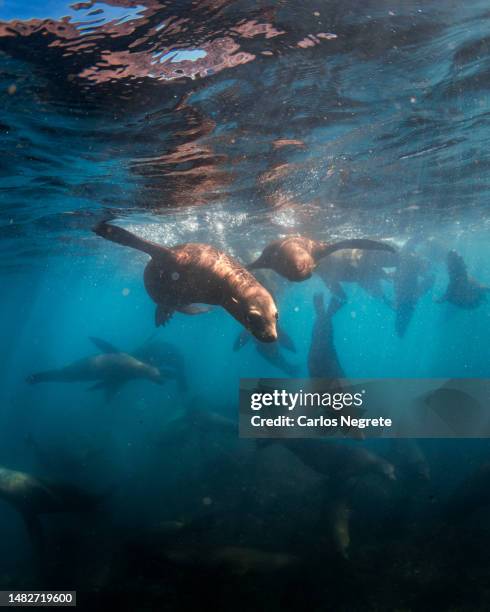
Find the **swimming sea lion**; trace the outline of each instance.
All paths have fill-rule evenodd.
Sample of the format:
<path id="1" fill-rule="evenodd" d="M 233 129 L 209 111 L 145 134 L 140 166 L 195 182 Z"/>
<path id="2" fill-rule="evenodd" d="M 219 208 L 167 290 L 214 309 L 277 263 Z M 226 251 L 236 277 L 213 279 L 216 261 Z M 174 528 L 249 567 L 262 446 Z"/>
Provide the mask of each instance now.
<path id="1" fill-rule="evenodd" d="M 146 379 L 159 384 L 163 384 L 166 377 L 173 377 L 175 373 L 157 368 L 117 349 L 108 343 L 97 338 L 90 338 L 105 353 L 78 360 L 62 368 L 35 373 L 27 377 L 27 383 L 36 384 L 42 382 L 71 382 L 98 381 L 89 390 L 104 390 L 107 401 L 111 400 L 121 387 L 130 380 L 139 379 Z"/>
<path id="2" fill-rule="evenodd" d="M 461 308 L 468 309 L 473 309 L 479 306 L 486 297 L 486 293 L 490 291 L 490 287 L 480 283 L 468 275 L 467 267 L 462 257 L 456 251 L 452 250 L 448 253 L 446 262 L 449 278 L 449 283 L 445 294 L 436 302 L 441 303 L 447 301 Z"/>
<path id="3" fill-rule="evenodd" d="M 332 485 L 344 486 L 347 479 L 363 477 L 368 474 L 377 474 L 389 480 L 396 480 L 395 469 L 393 465 L 378 455 L 362 447 L 344 444 L 340 444 L 318 439 L 291 439 L 281 439 L 281 443 L 297 456 L 302 462 L 313 470 L 325 476 L 330 480 Z"/>
<path id="4" fill-rule="evenodd" d="M 43 535 L 39 515 L 48 513 L 88 511 L 95 508 L 102 498 L 89 494 L 71 485 L 49 484 L 27 473 L 13 470 L 0 466 L 0 498 L 12 506 L 20 513 L 24 520 L 30 537 L 38 553 L 42 553 L 43 545 Z"/>
<path id="5" fill-rule="evenodd" d="M 320 259 L 338 250 L 356 248 L 370 250 L 379 250 L 395 252 L 394 247 L 377 241 L 366 239 L 349 239 L 330 244 L 321 241 L 317 241 L 301 236 L 290 236 L 270 243 L 264 250 L 257 260 L 248 266 L 249 270 L 264 268 L 270 268 L 291 281 L 300 282 L 310 278 Z"/>
<path id="6" fill-rule="evenodd" d="M 381 283 L 382 280 L 391 280 L 385 269 L 396 267 L 398 259 L 397 254 L 384 251 L 380 251 L 357 249 L 341 249 L 331 254 L 320 263 L 316 270 L 331 292 L 344 302 L 347 298 L 341 283 L 356 283 L 370 295 L 383 301 L 388 302 Z"/>
<path id="7" fill-rule="evenodd" d="M 398 337 L 403 337 L 407 330 L 416 308 L 418 302 L 422 296 L 430 290 L 434 283 L 435 277 L 430 267 L 430 262 L 426 259 L 413 252 L 410 244 L 399 253 L 398 264 L 393 278 L 395 299 L 395 327 Z"/>
<path id="8" fill-rule="evenodd" d="M 164 325 L 170 318 L 175 310 L 183 310 L 190 305 L 200 303 L 222 306 L 237 320 L 256 337 L 263 342 L 272 342 L 277 339 L 276 322 L 278 318 L 277 308 L 271 295 L 242 265 L 223 252 L 210 245 L 189 243 L 168 248 L 140 238 L 124 229 L 101 222 L 94 230 L 96 234 L 109 240 L 148 253 L 152 258 L 145 268 L 144 279 L 147 292 L 157 305 L 155 320 L 157 326 Z"/>
<path id="9" fill-rule="evenodd" d="M 172 376 L 177 382 L 181 391 L 187 391 L 187 381 L 185 360 L 177 347 L 171 343 L 158 340 L 154 337 L 157 332 L 141 345 L 137 347 L 128 354 L 140 361 L 148 365 L 158 368 L 164 368 L 171 371 Z M 90 339 L 102 350 L 106 352 L 124 352 L 99 337 Z"/>
<path id="10" fill-rule="evenodd" d="M 345 374 L 339 360 L 334 341 L 334 329 L 332 319 L 336 312 L 342 307 L 344 303 L 335 297 L 331 299 L 327 310 L 325 308 L 323 294 L 315 294 L 314 299 L 314 304 L 316 313 L 316 317 L 313 328 L 310 347 L 308 355 L 308 369 L 310 377 L 315 378 L 338 379 L 345 378 Z"/>

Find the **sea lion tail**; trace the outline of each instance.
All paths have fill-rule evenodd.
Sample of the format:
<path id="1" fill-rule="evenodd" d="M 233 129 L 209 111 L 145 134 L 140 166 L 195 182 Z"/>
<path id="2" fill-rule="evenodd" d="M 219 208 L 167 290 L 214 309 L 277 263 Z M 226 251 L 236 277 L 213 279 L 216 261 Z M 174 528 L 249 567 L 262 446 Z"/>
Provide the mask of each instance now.
<path id="1" fill-rule="evenodd" d="M 145 252 L 153 258 L 161 258 L 167 256 L 172 253 L 171 250 L 158 244 L 145 240 L 126 230 L 120 227 L 109 224 L 106 222 L 101 222 L 93 228 L 94 233 L 106 239 L 124 246 Z"/>
<path id="2" fill-rule="evenodd" d="M 317 252 L 317 258 L 325 257 L 338 250 L 347 249 L 376 250 L 385 251 L 396 253 L 396 249 L 392 246 L 386 243 L 369 239 L 348 239 L 333 243 L 322 243 Z"/>

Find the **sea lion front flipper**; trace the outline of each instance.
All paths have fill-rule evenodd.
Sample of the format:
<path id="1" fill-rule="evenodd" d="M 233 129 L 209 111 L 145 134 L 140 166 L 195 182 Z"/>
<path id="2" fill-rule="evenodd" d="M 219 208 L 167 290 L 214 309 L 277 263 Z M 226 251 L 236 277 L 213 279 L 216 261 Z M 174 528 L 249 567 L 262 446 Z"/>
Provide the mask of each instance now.
<path id="1" fill-rule="evenodd" d="M 113 345 L 105 340 L 94 337 L 89 337 L 89 338 L 101 352 L 106 353 L 120 353 L 121 351 Z"/>
<path id="2" fill-rule="evenodd" d="M 379 241 L 368 239 L 347 239 L 334 243 L 320 243 L 315 250 L 315 257 L 318 259 L 325 257 L 338 250 L 347 249 L 374 250 L 388 251 L 396 254 L 396 249 L 391 245 Z"/>
<path id="3" fill-rule="evenodd" d="M 287 350 L 296 354 L 297 350 L 293 340 L 285 330 L 278 326 L 277 325 L 278 331 L 278 341 L 280 345 Z"/>
<path id="4" fill-rule="evenodd" d="M 114 397 L 119 390 L 123 383 L 115 382 L 111 382 L 101 381 L 88 388 L 87 391 L 104 391 L 105 395 L 106 402 L 110 402 Z"/>
<path id="5" fill-rule="evenodd" d="M 239 333 L 233 345 L 233 351 L 235 352 L 239 350 L 248 343 L 251 337 L 251 333 L 246 330 L 244 330 L 240 333 Z"/>
<path id="6" fill-rule="evenodd" d="M 120 227 L 109 224 L 105 222 L 101 222 L 93 228 L 94 233 L 110 241 L 142 251 L 146 253 L 155 259 L 173 261 L 174 257 L 172 250 L 156 243 L 151 242 L 139 237 Z"/>
<path id="7" fill-rule="evenodd" d="M 155 315 L 155 323 L 156 327 L 163 326 L 170 320 L 174 312 L 174 308 L 169 306 L 165 304 L 158 304 L 156 308 Z"/>
<path id="8" fill-rule="evenodd" d="M 193 315 L 197 315 L 207 313 L 211 311 L 212 307 L 208 305 L 192 303 L 178 308 L 178 311 L 184 314 Z"/>

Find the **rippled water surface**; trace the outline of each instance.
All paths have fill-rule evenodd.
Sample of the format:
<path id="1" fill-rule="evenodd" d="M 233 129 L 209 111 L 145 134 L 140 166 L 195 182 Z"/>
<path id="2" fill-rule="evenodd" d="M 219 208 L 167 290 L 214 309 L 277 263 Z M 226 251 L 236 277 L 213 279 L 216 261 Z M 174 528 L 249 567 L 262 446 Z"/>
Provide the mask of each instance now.
<path id="1" fill-rule="evenodd" d="M 264 237 L 293 229 L 325 235 L 347 235 L 364 232 L 393 236 L 433 225 L 457 234 L 464 219 L 469 230 L 487 220 L 488 39 L 490 26 L 486 2 L 274 2 L 154 2 L 77 3 L 67 7 L 63 2 L 4 3 L 0 8 L 0 43 L 3 153 L 1 162 L 2 246 L 20 255 L 17 265 L 30 264 L 34 253 L 58 254 L 94 245 L 86 232 L 95 219 L 110 216 L 158 222 L 160 237 L 168 243 L 205 237 L 236 248 L 237 243 L 254 246 L 257 226 Z"/>

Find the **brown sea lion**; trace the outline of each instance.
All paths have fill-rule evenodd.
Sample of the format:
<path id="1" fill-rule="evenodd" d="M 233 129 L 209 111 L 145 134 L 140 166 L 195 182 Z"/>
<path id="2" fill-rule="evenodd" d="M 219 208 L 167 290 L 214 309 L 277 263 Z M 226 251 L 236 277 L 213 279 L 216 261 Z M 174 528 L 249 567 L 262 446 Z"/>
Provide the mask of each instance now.
<path id="1" fill-rule="evenodd" d="M 485 298 L 487 293 L 490 291 L 490 287 L 480 283 L 468 275 L 467 267 L 462 257 L 456 251 L 450 250 L 447 256 L 447 266 L 449 278 L 449 283 L 445 294 L 436 302 L 441 303 L 447 301 L 461 308 L 468 309 L 473 309 L 479 306 Z"/>
<path id="2" fill-rule="evenodd" d="M 348 299 L 341 283 L 356 283 L 370 295 L 389 303 L 382 286 L 382 280 L 392 280 L 385 268 L 396 268 L 398 261 L 398 254 L 389 252 L 358 249 L 341 249 L 332 254 L 321 262 L 316 271 L 333 294 L 343 301 Z"/>
<path id="3" fill-rule="evenodd" d="M 175 310 L 185 312 L 188 307 L 196 303 L 218 305 L 224 308 L 257 338 L 264 342 L 274 342 L 277 338 L 276 322 L 278 318 L 277 308 L 271 295 L 242 265 L 223 252 L 210 245 L 189 243 L 168 248 L 143 239 L 121 228 L 102 222 L 93 229 L 96 234 L 119 244 L 140 250 L 150 255 L 151 259 L 145 268 L 144 279 L 146 290 L 157 305 L 155 320 L 157 326 L 164 325 L 170 318 Z"/>
<path id="4" fill-rule="evenodd" d="M 43 514 L 71 512 L 87 512 L 96 508 L 102 502 L 102 497 L 90 494 L 70 484 L 59 484 L 47 483 L 29 474 L 0 466 L 0 499 L 6 502 L 19 512 L 25 522 L 30 537 L 37 553 L 41 554 L 44 549 L 44 536 L 39 516 Z"/>
<path id="5" fill-rule="evenodd" d="M 67 382 L 65 383 L 91 381 L 95 383 L 89 390 L 100 390 L 105 392 L 106 401 L 112 400 L 121 387 L 131 380 L 142 379 L 149 380 L 157 384 L 164 384 L 166 379 L 176 377 L 175 373 L 171 370 L 156 367 L 140 360 L 129 354 L 121 352 L 110 344 L 97 338 L 90 338 L 103 353 L 84 358 L 57 369 L 48 370 L 35 373 L 27 377 L 26 381 L 30 384 L 36 384 L 44 382 Z"/>
<path id="6" fill-rule="evenodd" d="M 249 270 L 264 268 L 269 268 L 293 282 L 299 282 L 310 278 L 317 265 L 319 260 L 340 249 L 349 249 L 353 248 L 371 250 L 381 250 L 395 252 L 394 248 L 387 244 L 367 239 L 349 239 L 330 244 L 321 241 L 317 241 L 301 236 L 290 236 L 270 243 L 264 250 L 257 260 L 248 266 Z"/>

